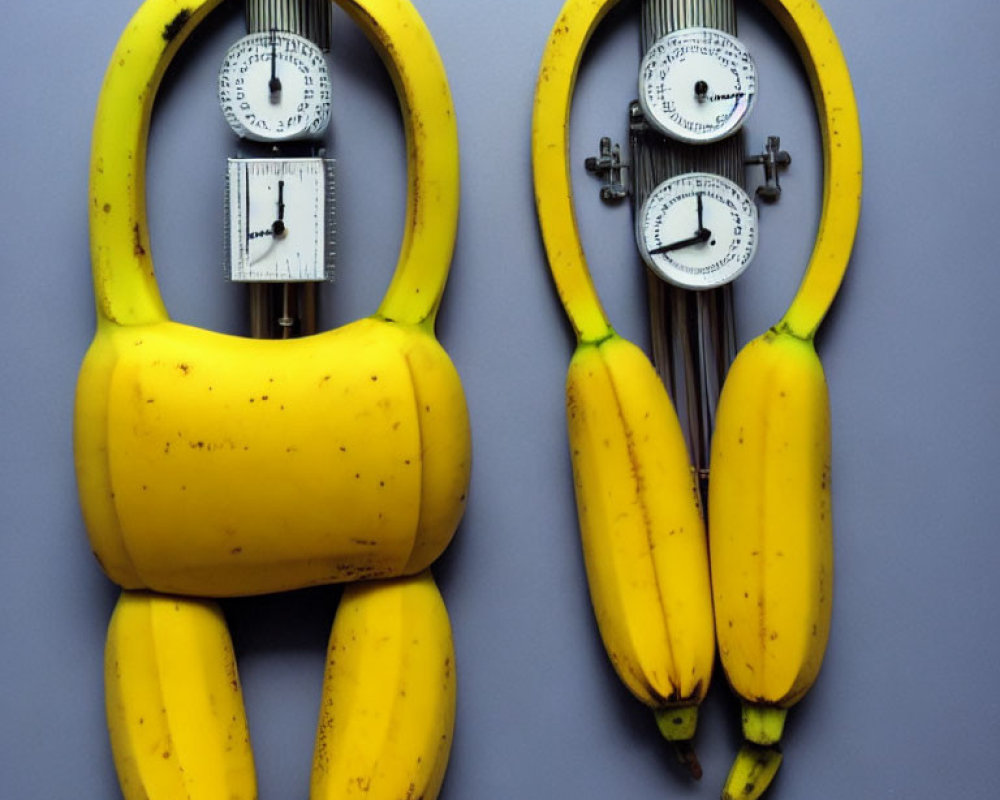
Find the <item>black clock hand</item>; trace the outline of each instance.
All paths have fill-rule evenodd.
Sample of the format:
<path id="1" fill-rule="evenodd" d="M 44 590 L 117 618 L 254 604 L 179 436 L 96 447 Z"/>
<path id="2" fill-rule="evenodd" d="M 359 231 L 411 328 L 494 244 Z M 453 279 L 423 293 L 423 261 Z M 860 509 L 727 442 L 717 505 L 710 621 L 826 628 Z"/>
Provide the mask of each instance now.
<path id="1" fill-rule="evenodd" d="M 686 239 L 667 244 L 649 251 L 650 255 L 660 254 L 672 251 L 708 241 L 711 236 L 711 231 L 704 227 L 703 220 L 703 193 L 699 191 L 696 195 L 697 209 L 697 229 L 693 236 Z"/>
<path id="2" fill-rule="evenodd" d="M 281 180 L 278 183 L 278 217 L 272 225 L 272 229 L 273 235 L 277 237 L 282 236 L 285 232 L 286 228 L 283 220 L 285 211 L 285 206 L 283 196 L 285 181 Z"/>
<path id="3" fill-rule="evenodd" d="M 648 251 L 650 255 L 662 254 L 708 241 L 711 236 L 711 231 L 705 228 L 699 228 L 694 236 L 652 249 Z"/>
<path id="4" fill-rule="evenodd" d="M 696 99 L 700 102 L 708 101 L 713 102 L 724 100 L 738 99 L 745 96 L 746 92 L 734 92 L 708 95 L 709 88 L 708 84 L 703 80 L 699 80 L 695 83 L 694 90 Z"/>
<path id="5" fill-rule="evenodd" d="M 271 76 L 269 82 L 269 90 L 271 94 L 271 100 L 273 103 L 278 102 L 280 93 L 282 89 L 281 81 L 276 74 L 276 40 L 275 29 L 271 28 L 271 52 L 270 56 L 271 66 Z"/>
<path id="6" fill-rule="evenodd" d="M 285 211 L 284 195 L 284 180 L 278 181 L 278 216 L 269 229 L 247 233 L 247 239 L 251 240 L 270 236 L 278 238 L 284 235 L 286 228 L 283 220 Z"/>

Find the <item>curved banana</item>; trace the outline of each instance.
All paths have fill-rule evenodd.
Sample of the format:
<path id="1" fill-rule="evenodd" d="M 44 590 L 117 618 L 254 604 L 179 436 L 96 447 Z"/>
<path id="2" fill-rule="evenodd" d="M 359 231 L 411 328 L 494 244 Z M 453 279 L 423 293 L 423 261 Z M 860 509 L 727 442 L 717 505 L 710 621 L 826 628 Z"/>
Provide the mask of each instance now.
<path id="1" fill-rule="evenodd" d="M 447 610 L 429 570 L 418 575 L 382 582 L 355 583 L 345 587 L 330 637 L 311 782 L 310 800 L 337 800 L 353 797 L 381 800 L 404 798 L 437 798 L 449 757 L 455 714 L 454 650 Z"/>
<path id="2" fill-rule="evenodd" d="M 709 686 L 714 655 L 713 623 L 707 549 L 695 477 L 674 408 L 649 359 L 635 346 L 615 333 L 603 309 L 588 271 L 573 212 L 568 159 L 569 111 L 579 60 L 593 30 L 614 2 L 568 1 L 557 20 L 542 59 L 536 91 L 532 134 L 535 193 L 541 230 L 558 293 L 579 340 L 567 378 L 567 411 L 578 515 L 591 598 L 602 639 L 618 675 L 636 698 L 653 709 L 662 734 L 673 742 L 686 742 L 694 736 L 698 707 Z M 686 747 L 681 749 L 694 774 L 701 774 L 693 753 Z"/>
<path id="3" fill-rule="evenodd" d="M 744 734 L 748 740 L 763 745 L 774 744 L 780 737 L 784 711 L 803 696 L 817 676 L 829 633 L 832 594 L 833 560 L 830 485 L 831 450 L 828 399 L 823 370 L 812 344 L 783 331 L 772 331 L 748 343 L 730 369 L 720 401 L 712 449 L 709 513 L 712 522 L 711 557 L 719 652 L 731 686 L 744 701 Z"/>
<path id="4" fill-rule="evenodd" d="M 788 708 L 804 696 L 818 675 L 829 634 L 833 584 L 830 412 L 825 377 L 812 340 L 837 292 L 848 263 L 860 210 L 862 152 L 859 122 L 848 70 L 830 24 L 816 3 L 764 0 L 797 45 L 813 85 L 824 146 L 825 177 L 822 214 L 816 244 L 802 283 L 787 312 L 775 327 L 749 343 L 737 356 L 721 391 L 712 445 L 709 493 L 710 549 L 719 651 L 729 683 L 743 701 L 743 732 L 747 743 L 738 754 L 722 797 L 753 800 L 765 790 L 782 760 L 777 746 Z"/>
<path id="5" fill-rule="evenodd" d="M 151 798 L 185 798 L 189 800 L 254 800 L 257 796 L 255 773 L 239 678 L 226 624 L 217 606 L 210 602 L 138 592 L 122 592 L 112 617 L 107 638 L 105 661 L 107 717 L 115 763 L 125 800 L 147 800 Z"/>
<path id="6" fill-rule="evenodd" d="M 567 415 L 579 521 L 591 597 L 601 636 L 613 665 L 624 683 L 638 699 L 655 710 L 663 735 L 674 741 L 689 740 L 694 734 L 697 706 L 707 693 L 714 656 L 713 620 L 705 533 L 698 502 L 698 491 L 681 430 L 668 397 L 651 363 L 637 347 L 616 335 L 598 344 L 581 343 L 571 360 L 567 382 Z"/>
<path id="7" fill-rule="evenodd" d="M 392 0 L 341 0 L 384 57 L 399 93 L 407 135 L 409 186 L 406 228 L 399 261 L 380 308 L 372 317 L 306 339 L 277 342 L 241 339 L 170 322 L 156 284 L 145 216 L 144 163 L 150 113 L 158 82 L 181 42 L 219 1 L 147 0 L 124 31 L 109 66 L 98 105 L 92 146 L 90 220 L 98 332 L 79 372 L 74 450 L 81 502 L 93 549 L 108 575 L 123 587 L 222 597 L 279 591 L 320 583 L 418 572 L 448 545 L 463 512 L 471 458 L 467 410 L 458 374 L 434 336 L 434 323 L 452 256 L 459 190 L 457 132 L 450 93 L 440 58 L 419 15 L 409 3 Z"/>

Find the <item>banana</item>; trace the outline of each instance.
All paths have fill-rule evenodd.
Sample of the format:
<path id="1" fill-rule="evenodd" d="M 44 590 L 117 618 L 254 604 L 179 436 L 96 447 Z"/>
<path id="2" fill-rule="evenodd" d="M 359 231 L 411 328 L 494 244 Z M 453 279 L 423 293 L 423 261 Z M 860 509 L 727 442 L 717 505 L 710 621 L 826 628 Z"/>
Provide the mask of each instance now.
<path id="1" fill-rule="evenodd" d="M 109 626 L 105 658 L 107 716 L 114 758 L 125 800 L 184 798 L 188 800 L 254 800 L 257 796 L 255 773 L 239 679 L 226 623 L 214 602 L 127 591 L 121 594 Z"/>
<path id="2" fill-rule="evenodd" d="M 83 367 L 77 417 L 77 467 L 94 482 L 81 496 L 93 546 L 111 578 L 126 587 L 205 596 L 232 596 L 285 590 L 307 585 L 416 572 L 428 565 L 447 545 L 461 515 L 469 465 L 468 426 L 459 377 L 438 342 L 418 327 L 365 318 L 335 331 L 291 341 L 260 341 L 223 336 L 170 322 L 112 330 L 100 336 Z"/>
<path id="3" fill-rule="evenodd" d="M 857 109 L 846 64 L 832 29 L 818 5 L 797 0 L 764 0 L 797 46 L 813 86 L 824 147 L 824 195 L 817 240 L 802 281 L 787 311 L 777 325 L 745 346 L 732 365 L 721 392 L 712 444 L 709 491 L 710 553 L 719 653 L 729 684 L 741 699 L 744 742 L 722 791 L 727 800 L 754 800 L 766 790 L 781 762 L 780 741 L 788 709 L 806 694 L 818 676 L 829 636 L 833 585 L 830 410 L 825 375 L 814 345 L 815 334 L 839 289 L 849 260 L 860 211 L 862 152 Z"/>
<path id="4" fill-rule="evenodd" d="M 591 599 L 603 644 L 620 679 L 638 700 L 653 709 L 662 735 L 674 742 L 694 775 L 701 774 L 693 753 L 686 744 L 695 734 L 698 707 L 710 684 L 715 646 L 707 547 L 696 482 L 675 410 L 648 357 L 637 347 L 614 332 L 591 279 L 576 226 L 568 161 L 569 110 L 580 57 L 598 22 L 615 3 L 608 0 L 569 0 L 562 9 L 543 56 L 536 90 L 532 134 L 534 181 L 538 215 L 549 263 L 559 296 L 578 339 L 567 377 L 567 417 L 581 539 Z"/>
<path id="5" fill-rule="evenodd" d="M 444 602 L 429 571 L 414 576 L 379 582 L 354 583 L 345 587 L 330 636 L 311 781 L 310 800 L 330 800 L 354 797 L 382 800 L 405 798 L 432 800 L 438 796 L 449 757 L 455 714 L 456 691 L 452 634 Z"/>
<path id="6" fill-rule="evenodd" d="M 219 1 L 147 0 L 124 31 L 107 71 L 96 114 L 91 160 L 90 221 L 97 332 L 79 373 L 75 419 L 75 457 L 80 499 L 92 548 L 108 576 L 123 587 L 204 596 L 230 596 L 282 591 L 316 584 L 420 572 L 446 548 L 463 514 L 471 457 L 469 422 L 460 379 L 433 330 L 451 260 L 456 229 L 459 185 L 457 133 L 450 93 L 441 61 L 421 18 L 409 3 L 386 0 L 343 0 L 341 4 L 384 56 L 399 93 L 407 136 L 409 186 L 406 225 L 400 257 L 382 303 L 374 315 L 316 336 L 281 342 L 242 339 L 171 322 L 157 288 L 145 216 L 144 162 L 150 114 L 158 82 L 181 42 Z"/>
<path id="7" fill-rule="evenodd" d="M 715 649 L 707 550 L 697 488 L 683 437 L 667 393 L 648 359 L 633 343 L 614 335 L 600 343 L 580 343 L 571 361 L 567 382 L 567 415 L 577 504 L 586 569 L 597 623 L 607 652 L 621 680 L 639 700 L 655 710 L 662 731 L 669 740 L 688 740 L 694 735 L 697 707 L 708 691 Z"/>
<path id="8" fill-rule="evenodd" d="M 732 365 L 721 395 L 713 440 L 709 508 L 711 524 L 711 560 L 720 658 L 732 688 L 747 704 L 743 726 L 746 739 L 762 745 L 775 744 L 780 737 L 782 711 L 800 699 L 816 679 L 829 634 L 832 595 L 833 561 L 830 485 L 831 448 L 828 397 L 823 370 L 812 343 L 784 331 L 770 331 L 746 345 Z"/>

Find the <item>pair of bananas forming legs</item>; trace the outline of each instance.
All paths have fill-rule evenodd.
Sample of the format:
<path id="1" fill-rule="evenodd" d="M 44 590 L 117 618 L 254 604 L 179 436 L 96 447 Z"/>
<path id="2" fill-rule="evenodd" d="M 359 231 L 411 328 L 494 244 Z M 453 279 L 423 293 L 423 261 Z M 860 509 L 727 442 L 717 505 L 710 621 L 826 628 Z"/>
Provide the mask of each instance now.
<path id="1" fill-rule="evenodd" d="M 732 367 L 719 406 L 709 495 L 711 536 L 707 545 L 696 484 L 676 415 L 653 366 L 639 348 L 614 334 L 596 344 L 580 344 L 570 364 L 567 385 L 567 417 L 583 551 L 594 612 L 606 650 L 621 680 L 638 699 L 653 709 L 661 731 L 670 742 L 687 742 L 694 736 L 698 706 L 709 686 L 717 642 L 728 680 L 744 702 L 743 732 L 748 742 L 727 789 L 734 797 L 756 796 L 745 787 L 768 783 L 742 774 L 777 769 L 784 710 L 803 696 L 818 674 L 829 631 L 832 576 L 829 413 L 823 372 L 812 345 L 786 333 L 769 332 L 746 347 Z M 689 747 L 680 750 L 695 773 L 699 771 Z"/>
<path id="2" fill-rule="evenodd" d="M 347 585 L 337 611 L 329 641 L 311 778 L 310 800 L 354 797 L 397 799 L 437 796 L 448 760 L 455 714 L 454 649 L 445 604 L 428 570 L 415 577 Z M 192 800 L 253 800 L 257 793 L 250 738 L 232 643 L 219 607 L 215 602 L 128 590 L 121 595 L 111 620 L 106 651 L 106 704 L 114 758 L 125 800 L 187 799 Z"/>

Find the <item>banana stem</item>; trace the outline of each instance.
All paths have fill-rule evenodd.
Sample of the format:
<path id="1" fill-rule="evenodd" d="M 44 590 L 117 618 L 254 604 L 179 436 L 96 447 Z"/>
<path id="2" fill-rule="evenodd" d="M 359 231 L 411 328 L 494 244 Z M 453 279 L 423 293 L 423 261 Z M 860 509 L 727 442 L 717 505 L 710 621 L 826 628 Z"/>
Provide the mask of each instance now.
<path id="1" fill-rule="evenodd" d="M 697 704 L 688 706 L 670 707 L 655 710 L 654 715 L 659 729 L 664 738 L 672 744 L 678 760 L 688 771 L 693 778 L 697 780 L 702 777 L 702 769 L 691 741 L 696 731 L 698 711 Z"/>
<path id="2" fill-rule="evenodd" d="M 696 753 L 690 740 L 673 742 L 674 749 L 678 760 L 688 771 L 691 777 L 696 780 L 700 780 L 703 775 L 703 770 Z"/>
<path id="3" fill-rule="evenodd" d="M 778 743 L 781 738 L 787 714 L 787 709 L 777 707 L 752 704 L 744 702 L 742 708 L 742 728 L 744 737 L 750 742 L 760 745 L 773 745 Z"/>

